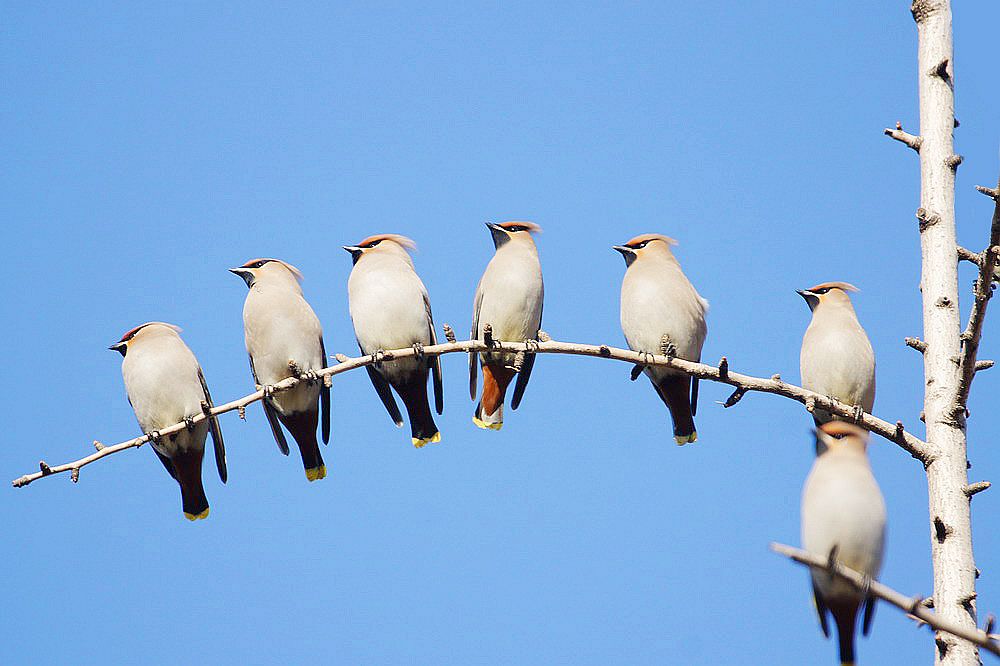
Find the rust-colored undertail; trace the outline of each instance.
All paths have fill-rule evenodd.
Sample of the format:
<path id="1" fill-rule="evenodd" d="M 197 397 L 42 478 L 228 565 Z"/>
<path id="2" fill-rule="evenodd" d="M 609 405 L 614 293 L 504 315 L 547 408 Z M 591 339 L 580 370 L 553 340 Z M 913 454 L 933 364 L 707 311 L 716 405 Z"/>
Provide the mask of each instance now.
<path id="1" fill-rule="evenodd" d="M 207 518 L 209 510 L 209 504 L 203 486 L 201 471 L 204 451 L 200 449 L 194 449 L 176 453 L 171 459 L 173 469 L 181 490 L 182 506 L 185 517 L 192 521 Z"/>

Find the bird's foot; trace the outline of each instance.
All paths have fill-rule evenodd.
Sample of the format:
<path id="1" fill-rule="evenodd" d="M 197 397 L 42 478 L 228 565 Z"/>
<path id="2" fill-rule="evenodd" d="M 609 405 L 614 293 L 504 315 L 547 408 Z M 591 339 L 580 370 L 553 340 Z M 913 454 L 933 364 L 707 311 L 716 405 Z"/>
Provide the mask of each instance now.
<path id="1" fill-rule="evenodd" d="M 379 349 L 371 354 L 372 364 L 377 368 L 381 367 L 383 361 L 386 355 L 384 349 Z"/>
<path id="2" fill-rule="evenodd" d="M 302 379 L 303 372 L 295 360 L 289 360 L 287 365 L 292 376 L 298 379 Z"/>
<path id="3" fill-rule="evenodd" d="M 661 338 L 660 346 L 660 350 L 663 355 L 668 357 L 672 357 L 676 356 L 677 349 L 674 343 L 668 335 L 664 334 Z"/>
<path id="4" fill-rule="evenodd" d="M 861 423 L 865 410 L 860 404 L 853 405 L 853 418 L 856 423 Z"/>
<path id="5" fill-rule="evenodd" d="M 184 420 L 185 426 L 188 432 L 192 432 L 195 427 L 195 422 L 191 416 L 185 416 Z"/>
<path id="6" fill-rule="evenodd" d="M 158 444 L 161 437 L 160 430 L 154 430 L 147 433 L 149 440 L 152 444 Z"/>
<path id="7" fill-rule="evenodd" d="M 868 574 L 864 574 L 860 591 L 863 599 L 868 598 L 873 582 L 872 576 Z"/>
<path id="8" fill-rule="evenodd" d="M 827 560 L 827 567 L 828 573 L 831 579 L 831 581 L 834 576 L 834 571 L 836 567 L 837 563 L 837 558 L 839 546 L 835 545 L 830 549 Z"/>
<path id="9" fill-rule="evenodd" d="M 525 346 L 527 352 L 532 353 L 537 352 L 539 348 L 539 341 L 535 339 L 529 339 L 524 341 Z"/>
<path id="10" fill-rule="evenodd" d="M 412 346 L 417 360 L 422 360 L 425 358 L 424 345 L 419 342 L 414 342 Z"/>
<path id="11" fill-rule="evenodd" d="M 314 370 L 310 370 L 303 373 L 302 374 L 301 378 L 311 384 L 315 384 L 321 381 L 319 374 Z"/>
<path id="12" fill-rule="evenodd" d="M 269 399 L 273 396 L 274 392 L 274 386 L 269 384 L 263 385 L 261 387 L 263 394 L 264 399 Z"/>

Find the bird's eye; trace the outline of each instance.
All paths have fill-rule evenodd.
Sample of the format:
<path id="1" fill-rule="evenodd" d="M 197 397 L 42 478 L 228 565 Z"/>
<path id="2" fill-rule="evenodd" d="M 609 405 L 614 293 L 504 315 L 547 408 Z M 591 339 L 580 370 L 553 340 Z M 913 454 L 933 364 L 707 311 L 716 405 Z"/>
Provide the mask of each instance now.
<path id="1" fill-rule="evenodd" d="M 379 244 L 382 240 L 383 239 L 377 239 L 361 247 L 368 248 L 372 248 Z"/>
<path id="2" fill-rule="evenodd" d="M 523 231 L 527 228 L 522 225 L 510 225 L 506 227 L 508 231 L 513 232 L 518 232 Z"/>
<path id="3" fill-rule="evenodd" d="M 823 289 L 816 290 L 814 293 L 821 295 L 823 295 L 829 292 L 831 288 L 821 288 Z"/>
<path id="4" fill-rule="evenodd" d="M 637 249 L 640 249 L 644 248 L 648 244 L 649 240 L 646 240 L 634 246 L 636 250 Z"/>
<path id="5" fill-rule="evenodd" d="M 262 261 L 257 261 L 252 264 L 251 267 L 254 268 L 260 268 L 267 262 L 260 260 Z"/>

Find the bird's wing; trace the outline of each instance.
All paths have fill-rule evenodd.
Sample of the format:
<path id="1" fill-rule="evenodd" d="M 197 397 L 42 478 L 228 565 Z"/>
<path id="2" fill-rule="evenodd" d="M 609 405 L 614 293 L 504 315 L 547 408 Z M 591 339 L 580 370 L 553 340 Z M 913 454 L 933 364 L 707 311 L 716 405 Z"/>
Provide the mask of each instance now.
<path id="1" fill-rule="evenodd" d="M 209 415 L 208 419 L 214 450 L 217 469 L 222 482 L 226 483 L 228 477 L 225 446 L 220 426 L 216 415 Z M 198 370 L 198 377 L 202 387 L 205 400 L 209 408 L 213 408 L 214 404 L 202 370 L 199 365 Z"/>
<path id="2" fill-rule="evenodd" d="M 392 394 L 388 382 L 380 372 L 374 367 L 368 364 L 365 368 L 376 391 L 376 392 L 396 426 L 402 427 L 403 423 L 400 411 Z M 366 353 L 359 340 L 359 348 L 362 354 Z"/>
<path id="3" fill-rule="evenodd" d="M 434 356 L 432 360 L 429 362 L 433 378 L 433 386 L 435 402 L 435 410 L 440 415 L 443 411 L 443 386 L 440 356 Z M 431 344 L 437 344 L 437 340 L 429 298 L 426 292 L 423 295 L 428 328 Z"/>
<path id="4" fill-rule="evenodd" d="M 872 596 L 867 596 L 863 603 L 864 607 L 863 614 L 862 629 L 864 637 L 868 635 L 870 630 L 876 604 L 876 598 Z"/>
<path id="5" fill-rule="evenodd" d="M 151 447 L 156 455 L 170 475 L 173 479 L 178 480 L 177 475 L 173 465 L 170 459 L 166 456 L 160 453 L 155 447 Z"/>
<path id="6" fill-rule="evenodd" d="M 522 365 L 517 377 L 511 403 L 511 409 L 516 410 L 520 403 L 529 380 L 535 359 L 535 354 L 526 352 Z M 541 326 L 541 318 L 542 312 L 540 312 L 539 327 Z M 535 337 L 537 338 L 537 332 Z"/>
<path id="7" fill-rule="evenodd" d="M 477 395 L 478 381 L 478 358 L 479 354 L 475 352 L 469 352 L 470 399 L 475 400 Z M 474 308 L 472 324 L 470 336 L 470 340 L 477 340 L 479 335 L 479 317 L 482 301 L 481 286 L 477 288 L 474 304 Z"/>
<path id="8" fill-rule="evenodd" d="M 269 402 L 268 398 L 264 397 L 261 402 L 264 412 L 279 450 L 284 455 L 289 455 L 289 448 L 283 432 L 279 423 L 275 409 Z M 249 356 L 250 364 L 255 384 L 260 385 L 255 369 L 252 356 Z"/>
<path id="9" fill-rule="evenodd" d="M 815 605 L 820 622 L 820 625 L 825 637 L 829 638 L 829 630 L 827 618 L 828 609 L 815 583 L 812 584 Z"/>
<path id="10" fill-rule="evenodd" d="M 331 426 L 331 406 L 330 402 L 331 396 L 331 390 L 326 384 L 323 378 L 320 393 L 321 410 L 322 436 L 324 444 L 328 444 L 330 436 Z M 321 335 L 319 341 L 322 358 L 322 369 L 328 368 L 328 358 L 325 351 L 325 343 Z"/>

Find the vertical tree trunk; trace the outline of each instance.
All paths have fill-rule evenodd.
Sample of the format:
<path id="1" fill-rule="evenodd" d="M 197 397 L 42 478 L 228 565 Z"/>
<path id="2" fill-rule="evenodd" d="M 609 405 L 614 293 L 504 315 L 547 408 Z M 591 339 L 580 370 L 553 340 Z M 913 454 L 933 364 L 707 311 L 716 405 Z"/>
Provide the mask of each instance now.
<path id="1" fill-rule="evenodd" d="M 924 408 L 928 442 L 933 450 L 932 462 L 927 466 L 935 610 L 940 616 L 974 629 L 976 625 L 975 596 L 975 564 L 973 555 L 969 499 L 964 490 L 968 482 L 964 407 L 958 402 L 961 373 L 958 361 L 961 353 L 954 204 L 956 159 L 953 149 L 954 114 L 952 20 L 949 0 L 913 0 L 911 8 L 919 33 L 918 67 L 920 124 L 921 207 L 918 211 L 921 235 L 924 335 L 925 395 Z M 938 634 L 936 663 L 951 666 L 973 666 L 980 663 L 976 647 L 947 634 Z"/>

